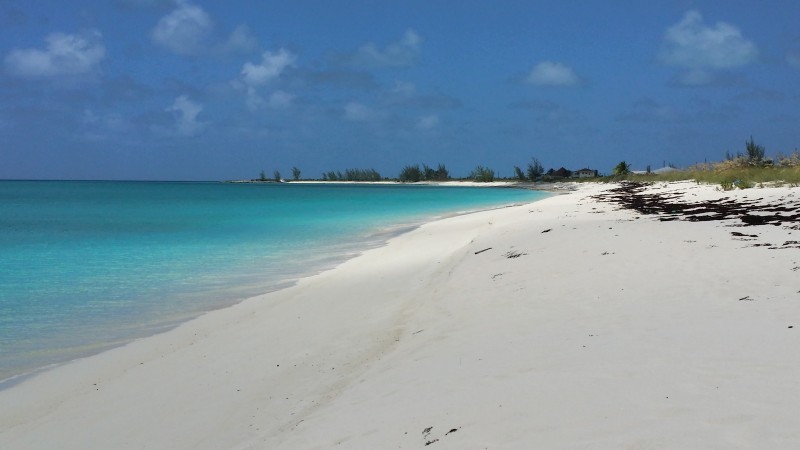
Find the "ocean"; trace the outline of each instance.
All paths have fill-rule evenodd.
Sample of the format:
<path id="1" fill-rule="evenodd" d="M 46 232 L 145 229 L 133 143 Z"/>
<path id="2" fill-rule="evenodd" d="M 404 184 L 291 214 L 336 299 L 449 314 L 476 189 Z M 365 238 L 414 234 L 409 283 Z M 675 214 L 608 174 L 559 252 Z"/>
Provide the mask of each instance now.
<path id="1" fill-rule="evenodd" d="M 287 286 L 292 280 L 324 270 L 422 222 L 443 216 L 542 199 L 547 193 L 521 189 L 406 185 L 274 183 L 266 184 L 217 183 L 65 181 L 0 181 L 0 380 L 8 380 L 39 369 L 98 352 L 136 338 L 163 331 L 203 312 L 227 306 L 249 297 Z"/>

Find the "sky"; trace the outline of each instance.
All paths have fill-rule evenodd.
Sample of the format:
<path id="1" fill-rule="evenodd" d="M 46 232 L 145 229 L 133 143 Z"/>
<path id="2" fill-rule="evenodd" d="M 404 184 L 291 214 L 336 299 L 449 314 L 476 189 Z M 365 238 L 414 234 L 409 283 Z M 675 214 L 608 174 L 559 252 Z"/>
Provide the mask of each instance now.
<path id="1" fill-rule="evenodd" d="M 453 176 L 465 176 L 478 165 L 491 168 L 500 176 L 512 176 L 514 166 L 525 167 L 534 156 L 547 168 L 591 168 L 607 174 L 622 159 L 637 169 L 669 163 L 683 167 L 743 151 L 750 136 L 771 155 L 792 153 L 800 143 L 800 2 L 796 0 L 653 0 L 403 1 L 241 0 L 0 0 L 0 179 L 223 180 L 258 177 L 261 171 L 289 176 L 296 166 L 304 178 L 319 178 L 324 171 L 371 168 L 392 178 L 407 164 L 445 165 Z"/>

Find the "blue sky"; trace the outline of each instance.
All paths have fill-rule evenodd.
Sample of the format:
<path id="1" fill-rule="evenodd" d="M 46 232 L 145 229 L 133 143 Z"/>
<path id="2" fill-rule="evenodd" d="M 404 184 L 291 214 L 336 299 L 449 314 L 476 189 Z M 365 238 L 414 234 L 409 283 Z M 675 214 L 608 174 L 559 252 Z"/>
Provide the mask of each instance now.
<path id="1" fill-rule="evenodd" d="M 256 177 L 260 171 L 289 173 L 295 165 L 305 177 L 318 178 L 323 171 L 371 167 L 390 177 L 410 163 L 445 164 L 453 175 L 465 175 L 477 165 L 486 165 L 505 177 L 537 156 L 545 167 L 594 168 L 606 173 L 622 159 L 637 168 L 660 167 L 664 161 L 683 166 L 741 151 L 751 135 L 771 154 L 793 152 L 800 142 L 800 2 L 791 1 L 536 1 L 324 1 L 82 0 L 59 1 L 0 0 L 0 178 L 72 179 L 217 180 Z"/>

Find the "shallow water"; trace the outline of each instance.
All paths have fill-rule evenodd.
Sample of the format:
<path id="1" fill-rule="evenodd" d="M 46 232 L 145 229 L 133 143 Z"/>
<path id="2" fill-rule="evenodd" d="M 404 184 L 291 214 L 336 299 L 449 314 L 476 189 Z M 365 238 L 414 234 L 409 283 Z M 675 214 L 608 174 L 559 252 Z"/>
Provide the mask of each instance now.
<path id="1" fill-rule="evenodd" d="M 219 308 L 284 285 L 298 277 L 322 270 L 361 250 L 378 244 L 391 234 L 434 217 L 540 199 L 547 194 L 528 190 L 394 185 L 236 184 L 214 183 L 2 181 L 0 185 L 0 380 L 91 353 L 167 328 L 207 310 Z"/>

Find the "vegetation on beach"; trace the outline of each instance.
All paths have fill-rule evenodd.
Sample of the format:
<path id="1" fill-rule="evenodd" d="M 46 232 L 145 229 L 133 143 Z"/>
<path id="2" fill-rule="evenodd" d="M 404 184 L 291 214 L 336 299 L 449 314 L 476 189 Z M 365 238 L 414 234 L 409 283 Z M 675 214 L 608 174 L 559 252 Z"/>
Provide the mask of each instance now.
<path id="1" fill-rule="evenodd" d="M 530 181 L 535 181 L 540 178 L 541 178 L 544 173 L 544 168 L 538 159 L 534 157 L 528 165 L 527 168 L 527 176 Z"/>
<path id="2" fill-rule="evenodd" d="M 545 172 L 544 168 L 540 162 L 537 158 L 533 157 L 530 162 L 527 166 L 527 170 L 523 172 L 523 170 L 518 166 L 514 166 L 515 178 L 519 181 L 529 181 L 533 182 L 541 180 Z M 551 168 L 551 173 L 554 172 Z"/>
<path id="3" fill-rule="evenodd" d="M 272 179 L 268 178 L 265 171 L 261 170 L 258 178 L 256 179 L 251 180 L 249 181 L 268 182 L 280 182 L 282 181 L 280 172 L 276 169 L 273 173 L 273 177 Z"/>
<path id="4" fill-rule="evenodd" d="M 683 170 L 676 170 L 659 174 L 650 173 L 640 174 L 628 173 L 603 178 L 603 181 L 616 180 L 622 179 L 640 181 L 671 181 L 694 180 L 700 183 L 719 184 L 723 190 L 730 190 L 736 188 L 744 189 L 766 184 L 789 184 L 793 186 L 800 186 L 800 153 L 796 150 L 789 155 L 779 153 L 773 158 L 767 158 L 765 148 L 757 144 L 752 137 L 745 144 L 745 153 L 739 152 L 734 155 L 727 151 L 724 161 L 699 164 Z"/>
<path id="5" fill-rule="evenodd" d="M 628 175 L 626 179 L 642 181 L 669 181 L 692 180 L 703 183 L 718 184 L 726 191 L 737 187 L 742 189 L 767 184 L 789 184 L 793 186 L 800 186 L 800 165 L 790 166 L 767 166 L 759 167 L 733 166 L 724 162 L 720 163 L 709 163 L 696 166 L 684 170 L 680 170 L 662 174 L 640 175 Z"/>
<path id="6" fill-rule="evenodd" d="M 700 183 L 718 184 L 724 190 L 748 188 L 765 184 L 789 184 L 793 186 L 800 186 L 800 153 L 796 149 L 789 155 L 778 153 L 772 158 L 767 157 L 765 146 L 757 144 L 752 136 L 745 143 L 744 151 L 733 154 L 726 152 L 724 160 L 718 162 L 704 163 L 680 170 L 669 164 L 671 170 L 653 172 L 648 165 L 646 172 L 633 171 L 631 165 L 625 161 L 618 163 L 612 170 L 611 175 L 598 177 L 596 170 L 584 169 L 574 172 L 562 168 L 545 171 L 540 161 L 534 156 L 524 169 L 519 166 L 513 166 L 513 175 L 509 178 L 499 178 L 493 169 L 480 165 L 471 171 L 467 177 L 459 179 L 480 182 L 491 182 L 497 179 L 522 182 L 554 182 L 565 180 L 587 182 L 598 181 L 602 182 L 626 180 L 649 182 L 666 181 L 694 180 Z M 425 164 L 407 165 L 400 170 L 398 177 L 392 180 L 407 183 L 450 180 L 451 176 L 446 167 L 441 163 L 434 168 Z M 375 169 L 348 169 L 343 172 L 339 171 L 329 171 L 322 174 L 321 181 L 349 181 L 372 182 L 384 180 Z M 300 180 L 301 170 L 292 166 L 292 179 L 296 181 Z M 252 181 L 270 181 L 262 170 L 259 178 Z M 274 180 L 281 181 L 280 172 L 275 169 Z"/>
<path id="7" fill-rule="evenodd" d="M 346 169 L 344 173 L 340 171 L 332 171 L 323 173 L 322 178 L 323 181 L 346 181 L 373 182 L 382 180 L 381 176 L 375 169 Z"/>
<path id="8" fill-rule="evenodd" d="M 477 182 L 493 182 L 495 178 L 495 173 L 493 170 L 483 166 L 477 166 L 470 174 L 469 178 Z"/>
<path id="9" fill-rule="evenodd" d="M 631 165 L 624 161 L 619 162 L 614 168 L 612 172 L 615 177 L 623 176 L 628 175 L 631 171 Z"/>
<path id="10" fill-rule="evenodd" d="M 439 164 L 436 170 L 426 164 L 422 164 L 422 169 L 418 164 L 406 166 L 402 169 L 398 177 L 399 182 L 441 181 L 444 181 L 450 179 L 449 172 L 443 164 Z"/>

